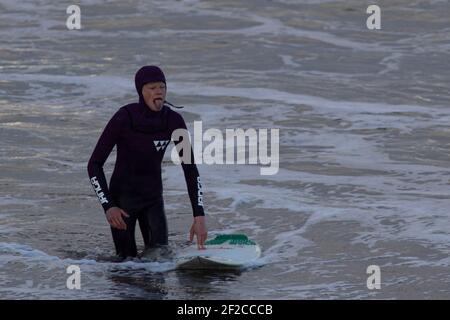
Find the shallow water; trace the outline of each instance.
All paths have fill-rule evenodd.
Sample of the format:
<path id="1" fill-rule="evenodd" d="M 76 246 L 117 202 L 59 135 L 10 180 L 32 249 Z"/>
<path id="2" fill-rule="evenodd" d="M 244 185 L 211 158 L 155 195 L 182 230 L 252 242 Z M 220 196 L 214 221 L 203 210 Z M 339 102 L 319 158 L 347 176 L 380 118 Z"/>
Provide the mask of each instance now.
<path id="1" fill-rule="evenodd" d="M 152 1 L 85 1 L 81 4 L 82 30 L 67 31 L 65 5 L 47 0 L 29 3 L 1 0 L 0 11 L 0 298 L 23 299 L 265 299 L 450 298 L 449 246 L 450 120 L 449 96 L 450 4 L 446 1 L 380 1 L 383 29 L 372 32 L 365 27 L 366 7 L 359 1 Z M 256 266 L 240 271 L 223 273 L 174 271 L 174 262 L 162 256 L 144 261 L 112 262 L 113 247 L 109 228 L 87 178 L 86 163 L 105 124 L 119 107 L 136 99 L 133 80 L 135 71 L 144 64 L 161 64 L 168 80 L 168 101 L 186 106 L 181 112 L 192 130 L 194 120 L 203 120 L 203 128 L 280 128 L 280 170 L 275 176 L 261 176 L 259 165 L 200 165 L 210 233 L 243 232 L 261 245 L 264 254 Z M 192 217 L 184 182 L 178 182 L 183 172 L 167 158 L 164 167 L 165 204 L 169 222 L 170 246 L 175 252 L 185 244 Z M 67 267 L 75 263 L 81 267 L 81 290 L 66 289 Z M 367 266 L 379 265 L 383 282 L 380 290 L 367 290 Z M 112 170 L 115 157 L 111 155 L 106 166 L 108 177 Z"/>

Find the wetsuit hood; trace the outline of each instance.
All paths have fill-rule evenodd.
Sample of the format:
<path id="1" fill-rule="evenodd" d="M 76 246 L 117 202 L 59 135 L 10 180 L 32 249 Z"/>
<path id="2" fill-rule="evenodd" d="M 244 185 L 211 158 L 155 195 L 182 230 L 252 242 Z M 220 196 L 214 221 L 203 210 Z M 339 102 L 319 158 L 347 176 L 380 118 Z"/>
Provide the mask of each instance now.
<path id="1" fill-rule="evenodd" d="M 163 82 L 167 87 L 165 76 L 163 72 L 159 67 L 155 66 L 144 66 L 138 70 L 135 76 L 135 86 L 138 94 L 140 102 L 144 101 L 142 94 L 142 89 L 145 84 L 152 82 Z"/>
<path id="2" fill-rule="evenodd" d="M 152 82 L 162 82 L 166 84 L 165 76 L 162 70 L 156 66 L 144 66 L 138 70 L 135 76 L 135 86 L 139 97 L 139 101 L 135 107 L 127 106 L 127 111 L 129 112 L 132 122 L 132 126 L 134 130 L 149 133 L 151 133 L 165 130 L 167 127 L 167 115 L 169 107 L 164 105 L 160 111 L 152 111 L 147 105 L 142 95 L 142 87 L 146 84 Z"/>

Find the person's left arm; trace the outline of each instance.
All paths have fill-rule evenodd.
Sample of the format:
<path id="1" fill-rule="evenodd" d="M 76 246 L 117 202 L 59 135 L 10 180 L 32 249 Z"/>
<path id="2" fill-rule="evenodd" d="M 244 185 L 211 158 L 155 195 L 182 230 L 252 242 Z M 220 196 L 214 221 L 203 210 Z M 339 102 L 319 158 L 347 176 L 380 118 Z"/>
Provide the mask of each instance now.
<path id="1" fill-rule="evenodd" d="M 184 149 L 189 150 L 190 154 L 187 161 L 181 161 L 181 165 L 183 170 L 186 183 L 191 204 L 193 212 L 194 220 L 190 230 L 190 241 L 192 241 L 195 235 L 197 238 L 197 244 L 199 249 L 205 249 L 204 244 L 207 238 L 207 232 L 203 200 L 203 191 L 199 173 L 195 161 L 191 145 L 189 140 L 183 142 L 183 139 L 188 138 L 186 136 L 174 142 L 181 160 L 183 156 Z M 183 118 L 177 113 L 176 129 L 182 129 L 187 131 L 187 127 Z"/>

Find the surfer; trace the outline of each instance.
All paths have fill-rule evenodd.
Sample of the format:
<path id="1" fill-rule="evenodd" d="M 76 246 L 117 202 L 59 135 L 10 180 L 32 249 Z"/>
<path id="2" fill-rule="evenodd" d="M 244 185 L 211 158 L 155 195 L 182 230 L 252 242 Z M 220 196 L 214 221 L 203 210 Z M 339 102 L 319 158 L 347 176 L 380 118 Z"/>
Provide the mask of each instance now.
<path id="1" fill-rule="evenodd" d="M 107 220 L 110 226 L 117 255 L 122 258 L 138 256 L 134 232 L 138 220 L 146 249 L 160 245 L 168 245 L 168 230 L 164 208 L 161 163 L 166 149 L 171 140 L 172 132 L 177 129 L 187 129 L 183 117 L 168 106 L 165 99 L 167 90 L 166 79 L 162 70 L 156 66 L 144 66 L 135 74 L 135 85 L 139 98 L 139 102 L 126 105 L 120 108 L 109 121 L 99 139 L 87 165 L 89 178 L 106 215 Z M 191 151 L 192 157 L 190 163 L 182 162 L 182 167 L 193 212 L 194 219 L 190 231 L 190 242 L 196 235 L 198 248 L 203 250 L 207 235 L 203 202 L 203 193 L 198 171 Z M 117 146 L 117 155 L 115 165 L 108 188 L 103 166 L 114 146 Z M 182 138 L 174 144 L 176 145 L 181 142 Z"/>

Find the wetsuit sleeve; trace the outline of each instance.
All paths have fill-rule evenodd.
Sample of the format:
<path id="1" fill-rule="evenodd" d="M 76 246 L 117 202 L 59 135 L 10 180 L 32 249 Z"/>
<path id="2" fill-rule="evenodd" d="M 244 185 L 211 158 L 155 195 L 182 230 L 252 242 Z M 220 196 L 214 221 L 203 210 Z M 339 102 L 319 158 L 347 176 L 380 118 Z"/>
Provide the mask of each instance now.
<path id="1" fill-rule="evenodd" d="M 108 187 L 104 171 L 103 166 L 111 152 L 113 148 L 116 144 L 122 130 L 127 123 L 128 119 L 128 115 L 125 109 L 122 108 L 111 118 L 100 137 L 88 163 L 87 169 L 91 184 L 105 212 L 110 208 L 116 206 L 111 197 Z"/>
<path id="2" fill-rule="evenodd" d="M 196 165 L 192 148 L 189 143 L 190 149 L 191 159 L 189 163 L 182 161 L 181 165 L 184 173 L 186 183 L 194 217 L 197 216 L 204 216 L 203 197 L 203 191 L 201 182 L 198 170 Z M 187 130 L 185 122 L 181 115 L 177 114 L 178 117 L 177 122 L 176 129 L 183 129 Z M 177 150 L 181 160 L 183 154 L 183 150 L 177 147 Z M 180 140 L 174 142 L 176 146 L 181 142 L 182 137 Z"/>

